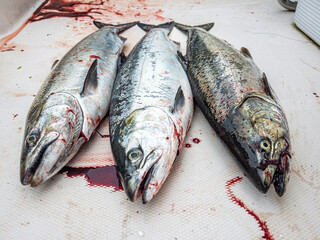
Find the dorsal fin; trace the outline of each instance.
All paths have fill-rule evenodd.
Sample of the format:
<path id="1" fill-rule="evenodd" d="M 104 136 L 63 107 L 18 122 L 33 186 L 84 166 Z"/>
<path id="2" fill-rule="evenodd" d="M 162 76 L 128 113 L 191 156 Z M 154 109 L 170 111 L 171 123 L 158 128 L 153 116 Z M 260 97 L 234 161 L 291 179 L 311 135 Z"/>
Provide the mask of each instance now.
<path id="1" fill-rule="evenodd" d="M 56 66 L 59 61 L 58 59 L 54 61 L 51 67 L 52 70 L 55 66 Z"/>
<path id="2" fill-rule="evenodd" d="M 97 63 L 98 59 L 95 59 L 90 67 L 85 80 L 83 89 L 80 95 L 83 97 L 94 94 L 98 84 L 97 71 Z"/>
<path id="3" fill-rule="evenodd" d="M 175 98 L 174 107 L 172 111 L 172 113 L 179 111 L 185 104 L 185 97 L 183 91 L 180 86 L 177 91 Z"/>
<path id="4" fill-rule="evenodd" d="M 138 26 L 143 30 L 146 32 L 148 32 L 153 29 L 158 28 L 167 29 L 168 31 L 168 33 L 169 35 L 172 30 L 174 26 L 174 22 L 172 21 L 173 22 L 168 22 L 163 24 L 155 25 L 146 24 L 142 23 L 138 23 Z"/>
<path id="5" fill-rule="evenodd" d="M 247 48 L 243 47 L 240 49 L 240 52 L 246 57 L 248 57 L 252 59 L 252 56 L 250 52 Z"/>
<path id="6" fill-rule="evenodd" d="M 265 73 L 263 73 L 262 78 L 263 84 L 264 82 L 266 94 L 272 98 L 273 99 L 274 99 L 273 95 L 272 90 L 269 84 L 266 76 Z"/>

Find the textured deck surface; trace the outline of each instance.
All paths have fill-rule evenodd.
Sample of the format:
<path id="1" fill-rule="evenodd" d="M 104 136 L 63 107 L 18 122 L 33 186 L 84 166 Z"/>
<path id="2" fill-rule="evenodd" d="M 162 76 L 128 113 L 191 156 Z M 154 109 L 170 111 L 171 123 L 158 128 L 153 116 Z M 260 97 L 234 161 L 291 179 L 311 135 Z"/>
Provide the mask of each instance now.
<path id="1" fill-rule="evenodd" d="M 0 125 L 2 129 L 0 137 L 0 239 L 211 239 L 320 239 L 320 155 L 319 151 L 320 129 L 320 49 L 293 27 L 294 13 L 285 11 L 275 0 L 260 1 L 256 0 L 198 1 L 164 1 L 161 5 L 155 1 L 135 1 L 120 4 L 112 0 L 103 4 L 89 5 L 78 4 L 58 9 L 58 14 L 66 16 L 45 19 L 45 13 L 56 6 L 50 2 L 27 23 L 18 34 L 0 47 Z M 146 206 L 140 200 L 132 204 L 118 185 L 108 137 L 108 119 L 103 120 L 98 131 L 106 137 L 95 134 L 90 142 L 84 145 L 64 173 L 59 174 L 38 188 L 23 187 L 19 181 L 19 166 L 21 145 L 26 115 L 41 83 L 49 73 L 54 61 L 61 58 L 71 47 L 95 29 L 90 17 L 68 17 L 68 8 L 84 12 L 93 18 L 113 23 L 137 20 L 153 23 L 165 22 L 171 19 L 193 25 L 214 21 L 216 25 L 210 32 L 239 48 L 243 46 L 248 48 L 260 69 L 265 72 L 271 85 L 277 94 L 286 113 L 289 124 L 293 149 L 293 172 L 285 195 L 280 199 L 272 187 L 266 195 L 259 193 L 226 147 L 213 131 L 198 108 L 196 108 L 192 126 L 186 138 L 185 145 L 169 177 L 157 196 Z M 145 33 L 136 26 L 122 35 L 128 38 L 125 49 L 126 54 Z M 184 50 L 186 37 L 175 29 L 171 35 L 172 39 L 180 41 Z"/>

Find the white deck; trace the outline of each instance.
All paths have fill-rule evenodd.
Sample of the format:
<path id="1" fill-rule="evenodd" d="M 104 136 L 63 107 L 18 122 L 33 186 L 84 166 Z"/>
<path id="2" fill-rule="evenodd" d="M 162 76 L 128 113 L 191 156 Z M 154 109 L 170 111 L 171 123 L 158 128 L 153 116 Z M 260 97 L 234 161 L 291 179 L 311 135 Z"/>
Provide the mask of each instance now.
<path id="1" fill-rule="evenodd" d="M 286 11 L 274 0 L 183 1 L 165 1 L 162 5 L 154 1 L 133 2 L 128 10 L 129 4 L 120 4 L 111 0 L 108 5 L 116 4 L 115 10 L 121 12 L 123 16 L 110 11 L 106 13 L 104 20 L 112 23 L 136 20 L 158 23 L 172 19 L 182 23 L 194 25 L 214 21 L 216 26 L 210 32 L 238 47 L 246 46 L 250 51 L 256 63 L 266 74 L 271 85 L 277 94 L 286 113 L 290 127 L 293 155 L 293 170 L 287 191 L 283 197 L 279 198 L 272 187 L 267 194 L 261 194 L 244 174 L 242 169 L 226 147 L 213 131 L 198 108 L 196 107 L 193 123 L 185 142 L 193 146 L 183 149 L 169 177 L 157 196 L 146 206 L 140 200 L 131 204 L 123 191 L 115 191 L 111 188 L 89 186 L 84 177 L 70 178 L 63 174 L 59 174 L 37 188 L 21 186 L 19 179 L 19 166 L 21 145 L 27 112 L 41 83 L 49 73 L 53 62 L 61 57 L 77 42 L 96 29 L 89 18 L 54 18 L 28 24 L 16 37 L 9 41 L 7 46 L 16 46 L 12 51 L 0 52 L 0 123 L 1 129 L 0 142 L 0 239 L 192 239 L 262 239 L 264 233 L 255 218 L 231 200 L 232 192 L 265 223 L 274 239 L 320 239 L 320 152 L 319 148 L 320 132 L 320 80 L 320 49 L 293 27 L 294 13 Z M 95 134 L 69 165 L 78 166 L 112 165 L 109 138 L 102 138 Z M 136 26 L 122 35 L 128 38 L 125 53 L 129 51 L 144 33 Z M 181 41 L 185 49 L 185 36 L 175 29 L 171 35 L 173 39 Z M 244 178 L 228 189 L 226 185 L 228 181 L 239 176 Z M 107 118 L 100 124 L 100 133 L 108 134 Z M 192 142 L 193 137 L 202 141 L 198 145 Z"/>

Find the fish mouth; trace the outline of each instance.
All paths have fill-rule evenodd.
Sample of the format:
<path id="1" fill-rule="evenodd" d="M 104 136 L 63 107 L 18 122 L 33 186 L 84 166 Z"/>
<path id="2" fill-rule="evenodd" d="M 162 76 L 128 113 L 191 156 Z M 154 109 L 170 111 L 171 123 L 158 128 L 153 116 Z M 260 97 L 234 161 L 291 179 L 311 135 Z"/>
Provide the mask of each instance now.
<path id="1" fill-rule="evenodd" d="M 286 186 L 289 180 L 291 169 L 291 157 L 290 153 L 286 152 L 285 152 L 283 153 L 282 153 L 279 159 L 275 159 L 269 160 L 263 159 L 260 163 L 260 170 L 262 171 L 260 177 L 261 181 L 263 185 L 263 192 L 266 193 L 270 187 L 271 184 L 273 184 L 276 192 L 280 198 L 284 194 L 286 190 Z"/>
<path id="2" fill-rule="evenodd" d="M 57 140 L 60 134 L 57 132 L 51 132 L 41 140 L 37 145 L 31 156 L 30 156 L 26 158 L 30 158 L 30 163 L 26 166 L 23 168 L 21 168 L 20 176 L 20 180 L 23 186 L 24 185 L 30 185 L 34 187 L 40 184 L 42 181 L 38 183 L 35 184 L 33 180 L 34 176 L 42 162 L 43 162 L 43 155 L 44 157 L 46 151 L 51 144 Z"/>
<path id="3" fill-rule="evenodd" d="M 157 156 L 153 161 L 153 163 L 149 165 L 147 169 L 145 170 L 137 170 L 133 176 L 124 181 L 125 191 L 129 199 L 133 202 L 137 200 L 141 195 L 144 196 L 144 193 L 148 186 L 151 180 L 157 165 L 162 156 L 162 150 L 158 149 L 153 151 L 149 155 L 150 158 L 147 157 L 146 162 L 148 161 L 152 161 L 151 157 L 155 155 Z M 147 203 L 144 200 L 143 201 L 143 203 Z"/>
<path id="4" fill-rule="evenodd" d="M 132 202 L 136 201 L 144 192 L 150 181 L 154 171 L 156 162 L 155 162 L 147 172 L 140 178 L 132 178 L 128 181 L 127 186 L 125 189 L 128 197 Z"/>

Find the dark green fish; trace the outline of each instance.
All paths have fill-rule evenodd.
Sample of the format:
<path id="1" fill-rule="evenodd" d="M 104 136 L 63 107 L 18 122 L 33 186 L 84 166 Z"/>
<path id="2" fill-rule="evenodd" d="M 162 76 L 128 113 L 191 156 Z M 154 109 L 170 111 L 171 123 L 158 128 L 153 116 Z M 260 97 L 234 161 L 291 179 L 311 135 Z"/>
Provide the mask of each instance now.
<path id="1" fill-rule="evenodd" d="M 275 190 L 280 197 L 284 194 L 291 170 L 291 159 L 289 130 L 285 114 L 274 92 L 268 83 L 266 76 L 255 64 L 248 49 L 243 48 L 239 51 L 226 42 L 212 35 L 200 28 L 176 24 L 176 27 L 188 34 L 187 54 L 186 58 L 188 74 L 194 96 L 201 109 L 211 125 L 248 172 L 257 188 L 265 194 L 273 182 Z"/>

